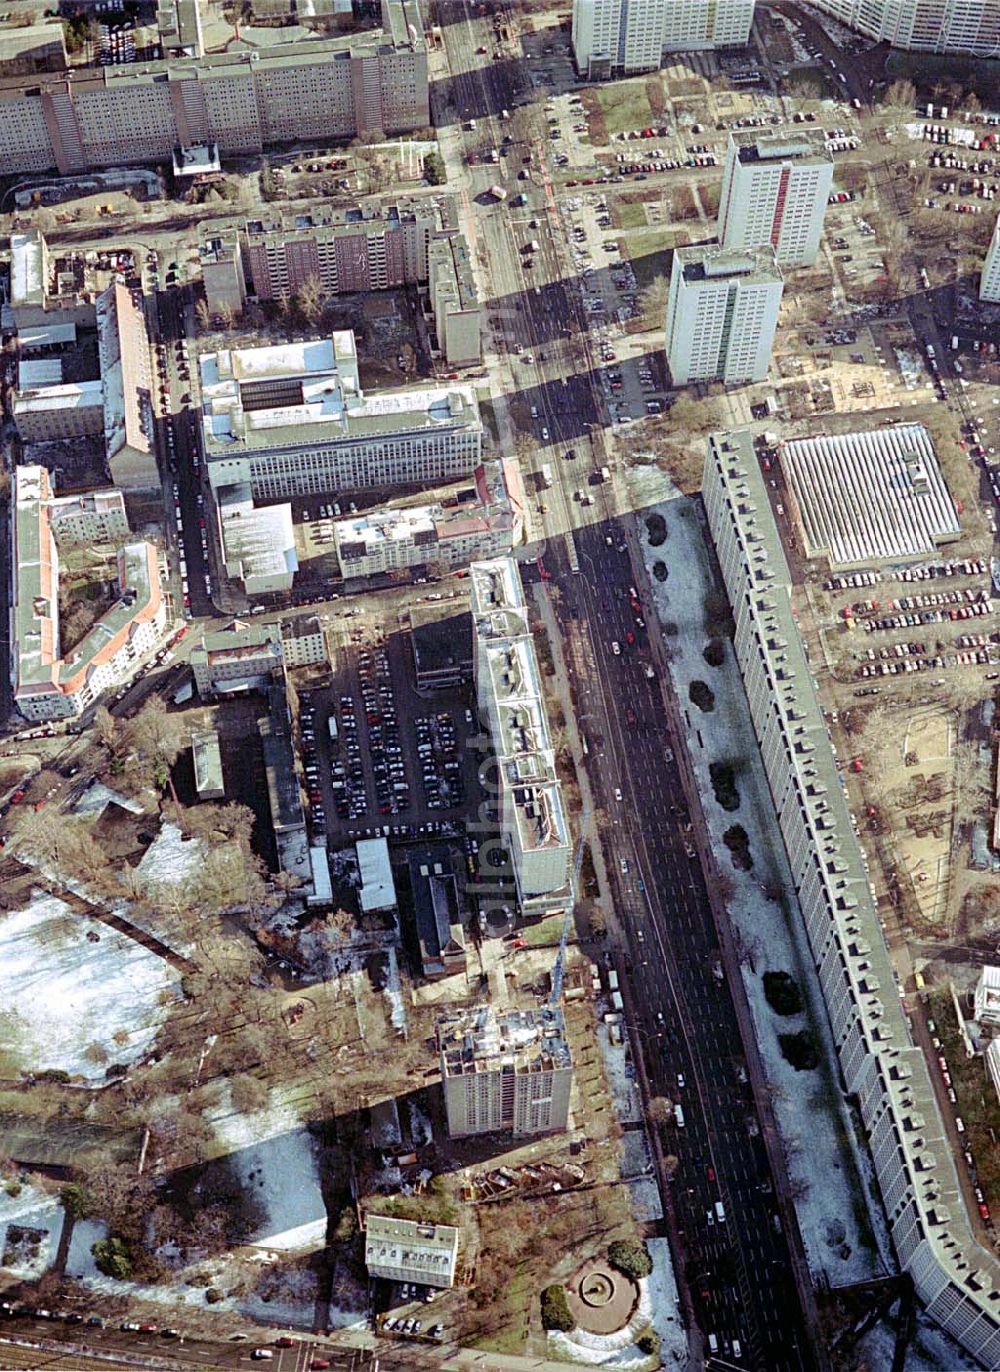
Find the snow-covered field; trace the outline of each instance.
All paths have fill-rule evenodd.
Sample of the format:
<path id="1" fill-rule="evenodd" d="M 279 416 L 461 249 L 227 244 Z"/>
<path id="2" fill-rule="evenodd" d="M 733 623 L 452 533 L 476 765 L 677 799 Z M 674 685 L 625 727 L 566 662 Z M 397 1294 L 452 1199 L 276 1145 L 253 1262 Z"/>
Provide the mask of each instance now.
<path id="1" fill-rule="evenodd" d="M 736 821 L 747 830 L 755 866 L 750 874 L 731 869 L 734 893 L 728 907 L 741 953 L 742 971 L 766 1074 L 775 1089 L 774 1108 L 794 1189 L 800 1228 L 812 1270 L 837 1285 L 884 1274 L 891 1260 L 878 1213 L 866 1216 L 868 1192 L 860 1174 L 867 1173 L 867 1157 L 856 1144 L 852 1123 L 838 1087 L 828 1027 L 749 714 L 738 666 L 727 641 L 725 664 L 715 669 L 705 662 L 704 596 L 711 584 L 711 570 L 699 508 L 687 499 L 672 499 L 657 507 L 669 527 L 666 544 L 650 549 L 643 516 L 637 521 L 647 567 L 662 559 L 670 571 L 665 584 L 649 576 L 660 621 L 677 623 L 679 633 L 669 639 L 674 687 L 688 726 L 689 747 L 715 852 L 726 854 L 721 835 Z M 799 1074 L 782 1058 L 776 1034 L 809 1024 L 825 1043 L 825 1067 Z M 763 995 L 762 973 L 786 969 L 799 983 L 809 1014 L 790 1018 L 775 1016 Z M 716 803 L 708 770 L 713 760 L 734 763 L 741 803 L 735 812 L 726 812 Z M 694 679 L 707 682 L 716 696 L 714 710 L 703 714 L 689 699 L 689 686 Z M 786 921 L 781 904 L 767 897 L 772 882 L 781 884 L 791 919 Z M 882 1245 L 885 1263 L 871 1245 L 870 1232 L 858 1222 L 869 1219 Z"/>
<path id="2" fill-rule="evenodd" d="M 57 1068 L 90 1081 L 103 1080 L 109 1063 L 131 1064 L 149 1050 L 169 1010 L 159 1002 L 163 990 L 177 990 L 178 974 L 168 963 L 128 937 L 77 913 L 56 897 L 37 895 L 27 908 L 0 916 L 0 1041 L 8 1066 L 6 1075 Z"/>
<path id="3" fill-rule="evenodd" d="M 266 1109 L 251 1113 L 236 1113 L 225 1096 L 209 1117 L 231 1172 L 245 1190 L 252 1192 L 266 1216 L 251 1241 L 274 1249 L 308 1251 L 324 1246 L 327 1214 L 321 1191 L 315 1140 L 301 1122 L 295 1108 L 276 1094 Z"/>

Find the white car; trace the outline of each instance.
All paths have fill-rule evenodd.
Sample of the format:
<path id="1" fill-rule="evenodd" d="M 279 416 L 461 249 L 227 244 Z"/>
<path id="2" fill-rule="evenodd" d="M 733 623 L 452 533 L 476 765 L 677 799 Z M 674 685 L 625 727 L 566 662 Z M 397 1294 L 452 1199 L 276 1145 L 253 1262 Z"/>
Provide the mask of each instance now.
<path id="1" fill-rule="evenodd" d="M 619 656 L 621 653 L 621 648 L 620 644 L 617 640 L 612 642 L 612 651 L 615 656 Z"/>
<path id="2" fill-rule="evenodd" d="M 541 432 L 543 440 L 549 440 L 549 432 L 547 428 L 543 426 Z"/>
<path id="3" fill-rule="evenodd" d="M 614 796 L 616 801 L 620 802 L 623 800 L 623 796 L 622 792 L 620 788 L 616 787 L 614 791 Z"/>

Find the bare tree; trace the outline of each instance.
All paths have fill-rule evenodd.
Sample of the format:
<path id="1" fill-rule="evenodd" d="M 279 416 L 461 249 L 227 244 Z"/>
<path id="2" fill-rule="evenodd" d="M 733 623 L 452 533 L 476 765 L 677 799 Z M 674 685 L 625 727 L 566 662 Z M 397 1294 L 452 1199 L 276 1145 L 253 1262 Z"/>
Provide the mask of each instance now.
<path id="1" fill-rule="evenodd" d="M 150 696 L 139 711 L 129 722 L 127 728 L 128 741 L 140 758 L 147 759 L 155 766 L 171 767 L 180 753 L 189 743 L 189 732 L 181 716 L 169 714 L 161 697 Z"/>
<path id="2" fill-rule="evenodd" d="M 672 1122 L 674 1118 L 674 1109 L 673 1102 L 666 1096 L 656 1096 L 651 1099 L 647 1108 L 647 1116 L 654 1124 L 663 1125 Z"/>
<path id="3" fill-rule="evenodd" d="M 324 315 L 328 299 L 327 292 L 318 275 L 312 274 L 300 287 L 295 298 L 296 306 L 306 322 L 311 326 L 318 324 Z"/>
<path id="4" fill-rule="evenodd" d="M 211 316 L 208 304 L 206 298 L 200 298 L 196 304 L 195 311 L 198 324 L 203 331 L 208 331 L 211 325 Z"/>
<path id="5" fill-rule="evenodd" d="M 94 719 L 94 728 L 98 739 L 110 751 L 113 756 L 117 754 L 121 743 L 121 736 L 119 723 L 106 706 L 101 705 L 96 708 Z"/>

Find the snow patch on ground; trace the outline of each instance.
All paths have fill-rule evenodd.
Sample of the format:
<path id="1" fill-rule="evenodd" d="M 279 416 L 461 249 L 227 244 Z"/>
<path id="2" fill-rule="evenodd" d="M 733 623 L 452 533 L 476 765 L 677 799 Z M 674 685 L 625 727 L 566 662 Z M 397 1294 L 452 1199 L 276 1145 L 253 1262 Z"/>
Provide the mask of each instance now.
<path id="1" fill-rule="evenodd" d="M 163 990 L 179 995 L 178 974 L 168 963 L 130 938 L 76 912 L 58 898 L 38 894 L 27 908 L 0 916 L 0 1035 L 9 1065 L 8 1074 L 56 1068 L 91 1081 L 103 1081 L 108 1063 L 131 1064 L 148 1052 L 169 1010 L 158 1002 Z"/>
<path id="2" fill-rule="evenodd" d="M 647 1248 L 653 1263 L 653 1269 L 646 1283 L 650 1298 L 652 1323 L 661 1340 L 661 1364 L 684 1363 L 687 1359 L 687 1338 L 679 1307 L 679 1297 L 673 1271 L 668 1239 L 664 1238 L 647 1239 Z"/>
<path id="3" fill-rule="evenodd" d="M 597 1035 L 616 1118 L 623 1124 L 640 1122 L 642 1118 L 641 1102 L 634 1076 L 626 1069 L 631 1067 L 630 1058 L 626 1045 L 611 1043 L 607 1025 L 602 1022 L 597 1025 Z"/>
<path id="4" fill-rule="evenodd" d="M 597 1334 L 577 1328 L 567 1334 L 557 1330 L 549 1333 L 550 1340 L 559 1351 L 577 1362 L 606 1367 L 645 1369 L 661 1365 L 635 1347 L 634 1339 L 651 1325 L 658 1329 L 661 1318 L 669 1331 L 669 1354 L 674 1361 L 680 1361 L 673 1351 L 680 1346 L 686 1359 L 686 1339 L 680 1329 L 680 1345 L 657 1302 L 661 1300 L 674 1303 L 666 1308 L 665 1315 L 676 1314 L 676 1290 L 674 1286 L 667 1241 L 661 1239 L 649 1244 L 652 1257 L 654 1243 L 659 1245 L 652 1276 L 639 1282 L 639 1300 L 633 1317 L 622 1329 L 607 1335 Z M 664 1262 L 667 1266 L 664 1280 Z"/>
<path id="5" fill-rule="evenodd" d="M 799 1195 L 795 1207 L 810 1267 L 835 1285 L 870 1279 L 894 1269 L 878 1211 L 868 1203 L 866 1156 L 857 1145 L 853 1124 L 838 1087 L 828 1025 L 760 758 L 738 667 L 728 641 L 724 664 L 716 669 L 705 663 L 704 597 L 713 584 L 705 530 L 696 504 L 677 498 L 656 508 L 669 528 L 666 543 L 652 550 L 645 541 L 648 510 L 637 521 L 648 571 L 656 560 L 666 561 L 670 573 L 665 583 L 649 578 L 660 622 L 677 624 L 677 635 L 668 638 L 674 687 L 688 731 L 689 749 L 715 851 L 728 860 L 721 836 L 735 822 L 747 829 L 755 868 L 747 874 L 728 867 L 735 891 L 728 907 L 741 957 L 741 966 L 766 1076 L 777 1089 L 773 1107 L 785 1150 L 789 1175 Z M 776 1034 L 811 1023 L 826 1048 L 826 1070 L 798 1074 L 782 1057 Z M 798 1017 L 777 1017 L 763 995 L 762 973 L 769 970 L 787 970 L 797 979 L 810 1014 Z M 715 801 L 708 767 L 713 761 L 735 763 L 741 804 L 735 812 L 724 811 Z M 689 700 L 689 686 L 693 680 L 707 681 L 715 696 L 715 709 L 706 715 Z M 882 1260 L 858 1222 L 857 1211 L 869 1217 L 882 1246 Z M 787 921 L 780 904 L 763 894 L 773 881 L 781 884 L 791 916 Z"/>
<path id="6" fill-rule="evenodd" d="M 57 1253 L 65 1216 L 57 1199 L 29 1183 L 22 1183 L 20 1193 L 13 1197 L 0 1188 L 0 1270 L 20 1280 L 37 1280 L 52 1265 Z M 17 1241 L 11 1233 L 13 1227 L 39 1231 L 41 1235 L 37 1250 Z"/>
<path id="7" fill-rule="evenodd" d="M 314 1138 L 300 1122 L 296 1109 L 278 1096 L 263 1110 L 250 1113 L 234 1112 L 228 1091 L 208 1117 L 233 1175 L 263 1208 L 266 1217 L 250 1241 L 274 1248 L 321 1247 L 325 1239 L 326 1215 L 320 1184 L 317 1150 Z"/>

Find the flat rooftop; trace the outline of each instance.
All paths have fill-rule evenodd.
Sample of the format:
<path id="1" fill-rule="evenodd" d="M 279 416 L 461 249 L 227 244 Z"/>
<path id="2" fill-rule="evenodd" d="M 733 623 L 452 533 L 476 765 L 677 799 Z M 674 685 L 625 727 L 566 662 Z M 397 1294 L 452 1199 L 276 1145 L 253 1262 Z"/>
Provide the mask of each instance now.
<path id="1" fill-rule="evenodd" d="M 753 163 L 787 161 L 801 163 L 827 164 L 833 161 L 832 155 L 827 148 L 825 136 L 818 128 L 793 132 L 769 132 L 735 131 L 730 134 L 730 141 L 735 146 L 740 163 L 748 166 Z"/>
<path id="2" fill-rule="evenodd" d="M 515 1009 L 497 1013 L 490 1005 L 442 1017 L 438 1022 L 438 1040 L 446 1075 L 451 1076 L 498 1070 L 507 1067 L 526 1072 L 569 1068 L 572 1064 L 562 1008 L 541 1003 L 536 1009 Z"/>
<path id="3" fill-rule="evenodd" d="M 781 459 L 801 525 L 807 556 L 828 558 L 831 567 L 850 566 L 865 562 L 915 558 L 933 554 L 940 543 L 958 538 L 961 531 L 959 517 L 938 464 L 928 431 L 920 424 L 903 424 L 870 431 L 789 441 L 782 446 Z"/>
<path id="4" fill-rule="evenodd" d="M 691 284 L 706 281 L 723 282 L 737 278 L 756 284 L 781 281 L 782 277 L 776 262 L 774 250 L 771 246 L 733 250 L 727 250 L 717 244 L 675 248 L 675 259 L 682 270 L 684 282 Z"/>

